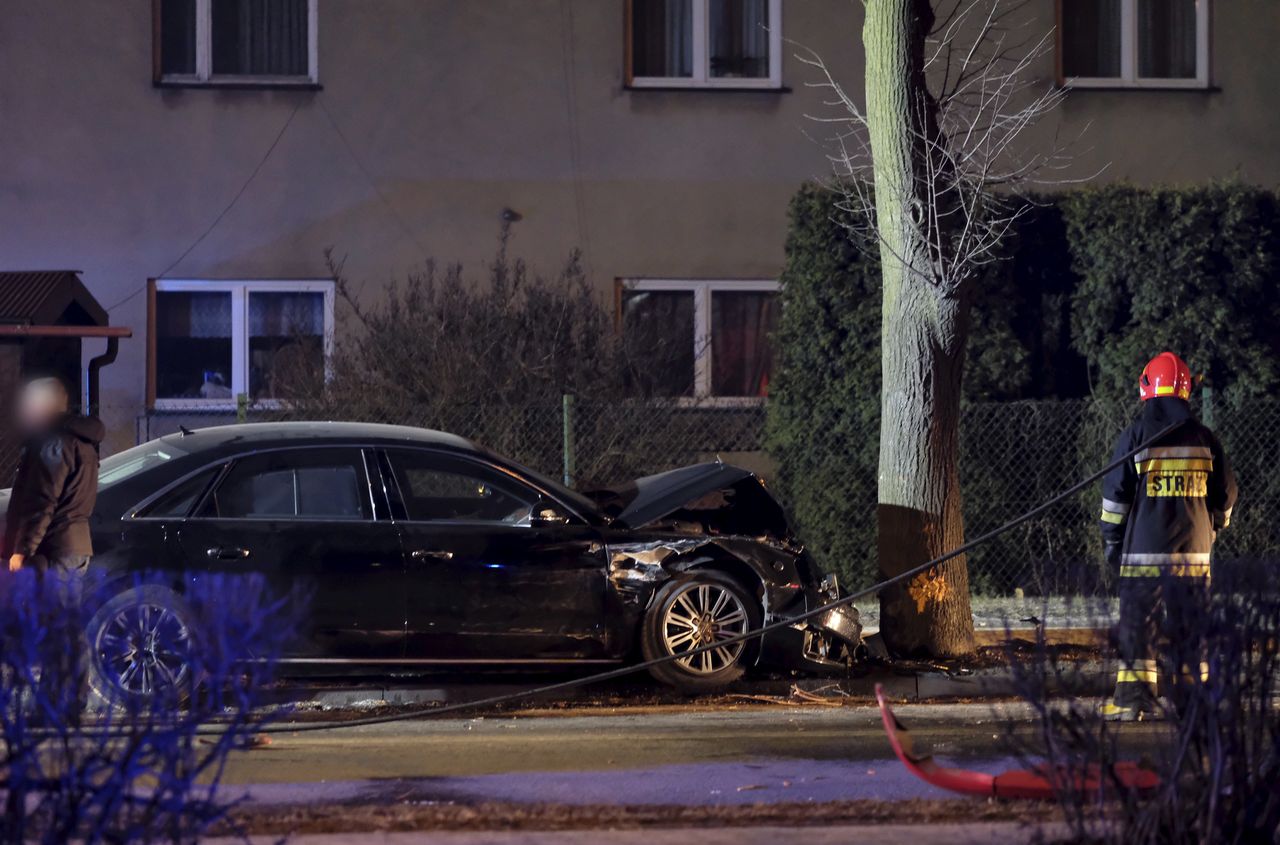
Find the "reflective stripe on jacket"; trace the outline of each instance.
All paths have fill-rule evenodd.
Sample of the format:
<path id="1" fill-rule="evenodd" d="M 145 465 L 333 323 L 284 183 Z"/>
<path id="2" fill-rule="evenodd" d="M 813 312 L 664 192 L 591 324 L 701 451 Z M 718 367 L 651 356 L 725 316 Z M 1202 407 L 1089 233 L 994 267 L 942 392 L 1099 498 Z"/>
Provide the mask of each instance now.
<path id="1" fill-rule="evenodd" d="M 1143 450 L 1104 477 L 1100 525 L 1105 541 L 1122 541 L 1121 577 L 1156 577 L 1163 576 L 1208 577 L 1211 550 L 1217 531 L 1228 526 L 1237 495 L 1236 481 L 1220 443 L 1211 431 L 1194 418 L 1187 401 L 1169 397 L 1146 400 L 1140 418 L 1119 436 L 1113 454 L 1118 458 L 1178 420 L 1184 424 L 1157 443 Z"/>

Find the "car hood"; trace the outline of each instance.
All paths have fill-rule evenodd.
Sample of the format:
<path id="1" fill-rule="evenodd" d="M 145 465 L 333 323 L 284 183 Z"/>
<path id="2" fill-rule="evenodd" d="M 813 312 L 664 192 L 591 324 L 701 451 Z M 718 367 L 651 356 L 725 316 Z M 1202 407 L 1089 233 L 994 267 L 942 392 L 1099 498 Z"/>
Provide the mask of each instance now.
<path id="1" fill-rule="evenodd" d="M 697 520 L 716 533 L 767 533 L 779 539 L 787 539 L 790 533 L 783 509 L 765 488 L 763 482 L 748 470 L 718 461 L 685 467 L 639 478 L 629 482 L 588 493 L 616 525 L 632 528 L 647 526 L 666 517 Z"/>

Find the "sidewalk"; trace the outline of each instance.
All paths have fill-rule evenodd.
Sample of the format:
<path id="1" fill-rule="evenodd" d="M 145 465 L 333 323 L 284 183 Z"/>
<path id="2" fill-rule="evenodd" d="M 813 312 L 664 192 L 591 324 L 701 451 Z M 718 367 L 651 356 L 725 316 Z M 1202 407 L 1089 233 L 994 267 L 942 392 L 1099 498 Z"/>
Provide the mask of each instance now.
<path id="1" fill-rule="evenodd" d="M 801 843 L 805 845 L 900 845 L 906 841 L 916 845 L 981 845 L 988 843 L 1033 843 L 1046 828 L 1013 822 L 991 823 L 847 825 L 827 827 L 807 827 L 651 828 L 624 830 L 527 831 L 493 832 L 448 831 L 444 832 L 322 834 L 289 837 L 290 845 L 562 845 L 688 845 L 691 841 L 704 845 L 776 845 L 780 843 Z M 245 841 L 236 837 L 204 840 L 211 845 L 231 845 Z M 250 837 L 253 845 L 278 842 L 278 837 Z"/>
<path id="2" fill-rule="evenodd" d="M 1035 627 L 1028 620 L 1034 617 L 1050 629 L 1081 628 L 1105 629 L 1115 624 L 1118 618 L 1118 599 L 1111 597 L 1086 597 L 1064 596 L 1043 597 L 1014 595 L 997 597 L 977 596 L 971 597 L 971 608 L 976 632 L 996 635 L 1010 628 L 1015 634 L 1024 633 Z M 864 628 L 874 630 L 879 628 L 879 603 L 874 600 L 857 603 Z"/>

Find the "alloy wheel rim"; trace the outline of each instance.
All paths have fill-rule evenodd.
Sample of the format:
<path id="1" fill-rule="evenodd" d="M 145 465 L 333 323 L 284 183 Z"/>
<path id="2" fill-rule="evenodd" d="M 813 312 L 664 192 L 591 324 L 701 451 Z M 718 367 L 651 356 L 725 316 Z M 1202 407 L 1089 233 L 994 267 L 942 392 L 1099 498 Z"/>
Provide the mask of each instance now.
<path id="1" fill-rule="evenodd" d="M 662 620 L 662 633 L 665 646 L 669 654 L 678 655 L 731 638 L 746 632 L 748 621 L 746 609 L 741 600 L 730 590 L 711 584 L 691 583 L 682 588 L 668 604 Z M 699 653 L 677 658 L 675 662 L 688 672 L 700 675 L 710 675 L 732 666 L 742 653 L 745 644 L 739 643 L 710 649 Z"/>
<path id="2" fill-rule="evenodd" d="M 148 696 L 177 689 L 187 680 L 190 670 L 186 660 L 191 634 L 180 618 L 171 609 L 155 604 L 140 604 L 126 608 L 107 620 L 98 633 L 95 651 L 111 683 L 124 692 L 135 695 Z"/>

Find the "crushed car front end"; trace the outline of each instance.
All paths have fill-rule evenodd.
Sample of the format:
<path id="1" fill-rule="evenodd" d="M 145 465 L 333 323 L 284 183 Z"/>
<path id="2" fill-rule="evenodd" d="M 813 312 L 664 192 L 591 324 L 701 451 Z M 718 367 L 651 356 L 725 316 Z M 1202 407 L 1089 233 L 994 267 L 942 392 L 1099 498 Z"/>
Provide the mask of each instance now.
<path id="1" fill-rule="evenodd" d="M 738 467 L 716 462 L 681 468 L 589 494 L 612 520 L 608 538 L 610 588 L 622 611 L 642 613 L 662 584 L 698 569 L 721 571 L 752 587 L 761 604 L 762 624 L 769 625 L 833 603 L 842 595 L 834 575 L 824 577 L 789 525 L 782 507 L 755 474 Z M 765 634 L 755 652 L 757 665 L 773 669 L 821 672 L 844 668 L 861 644 L 861 627 L 857 609 L 843 604 L 813 618 Z"/>

